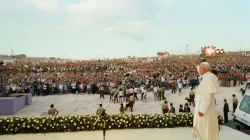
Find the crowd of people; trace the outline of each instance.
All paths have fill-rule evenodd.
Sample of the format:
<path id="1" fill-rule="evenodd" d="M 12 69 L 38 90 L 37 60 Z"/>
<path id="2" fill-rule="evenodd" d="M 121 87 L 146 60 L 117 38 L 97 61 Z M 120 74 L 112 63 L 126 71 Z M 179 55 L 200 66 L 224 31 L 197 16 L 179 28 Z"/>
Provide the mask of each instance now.
<path id="1" fill-rule="evenodd" d="M 129 88 L 132 87 L 141 87 L 142 85 L 146 85 L 146 90 L 151 90 L 156 91 L 155 87 L 159 87 L 165 90 L 171 90 L 172 93 L 181 92 L 182 89 L 191 86 L 195 88 L 199 83 L 200 78 L 194 68 L 190 63 L 191 59 L 198 57 L 193 55 L 181 55 L 177 56 L 172 56 L 155 60 L 150 62 L 140 63 L 132 63 L 112 61 L 90 61 L 87 63 L 70 63 L 60 64 L 52 62 L 32 62 L 32 60 L 27 61 L 16 64 L 8 64 L 2 67 L 3 73 L 5 74 L 6 84 L 6 89 L 13 93 L 19 92 L 32 93 L 35 95 L 44 95 L 70 93 L 97 93 L 103 88 L 105 94 L 109 94 L 112 88 L 116 85 L 122 84 Z M 212 66 L 217 74 L 222 86 L 230 87 L 235 86 L 240 86 L 243 81 L 248 82 L 248 88 L 250 85 L 249 81 L 250 77 L 250 62 L 248 61 L 249 57 L 245 56 L 240 53 L 226 53 L 215 57 L 207 58 L 207 60 Z M 130 71 L 130 76 L 124 81 L 124 73 L 126 73 Z M 154 97 L 163 98 L 160 94 Z"/>
<path id="2" fill-rule="evenodd" d="M 190 63 L 192 59 L 198 59 L 198 55 L 175 55 L 164 58 L 155 58 L 151 61 L 136 63 L 115 60 L 83 61 L 59 63 L 55 61 L 44 61 L 21 59 L 14 63 L 2 65 L 1 70 L 4 75 L 4 84 L 7 92 L 12 93 L 31 93 L 35 96 L 58 94 L 58 95 L 70 93 L 77 94 L 100 94 L 100 98 L 105 98 L 105 95 L 109 95 L 111 100 L 115 103 L 120 103 L 120 112 L 124 113 L 129 107 L 131 112 L 133 112 L 133 107 L 136 100 L 147 102 L 147 96 L 148 92 L 153 92 L 153 100 L 158 101 L 165 101 L 162 105 L 162 113 L 175 113 L 176 111 L 173 103 L 167 103 L 165 94 L 168 89 L 172 94 L 181 94 L 183 89 L 191 89 L 187 98 L 186 97 L 187 103 L 179 105 L 179 112 L 190 112 L 189 106 L 195 106 L 195 95 L 194 90 L 201 80 L 201 78 L 192 64 Z M 249 56 L 246 56 L 239 52 L 232 52 L 206 58 L 213 68 L 212 71 L 218 76 L 221 86 L 227 87 L 241 86 L 242 93 L 246 88 L 250 88 L 250 65 Z M 49 111 L 54 115 L 56 111 Z M 139 95 L 141 99 L 137 99 Z M 125 101 L 126 105 L 122 105 Z M 114 93 L 119 90 L 117 94 Z M 115 95 L 113 99 L 111 98 Z"/>
<path id="3" fill-rule="evenodd" d="M 154 100 L 165 100 L 164 94 L 166 90 L 170 90 L 172 94 L 181 93 L 183 89 L 190 87 L 193 89 L 199 84 L 201 78 L 197 73 L 195 67 L 190 63 L 193 58 L 198 59 L 198 55 L 174 55 L 164 58 L 155 58 L 146 62 L 139 59 L 139 63 L 135 63 L 113 60 L 82 61 L 59 63 L 56 61 L 50 61 L 26 59 L 19 58 L 15 63 L 12 63 L 1 66 L 1 70 L 3 71 L 6 90 L 11 93 L 31 93 L 36 96 L 44 95 L 59 94 L 59 95 L 68 93 L 81 94 L 87 93 L 90 94 L 100 94 L 100 98 L 104 98 L 104 95 L 110 95 L 110 98 L 119 86 L 119 85 L 123 85 L 116 97 L 115 97 L 114 102 L 122 102 L 123 99 L 128 102 L 132 102 L 138 99 L 137 95 L 140 94 L 143 101 L 147 101 L 147 92 L 154 92 Z M 221 86 L 229 87 L 240 86 L 244 81 L 246 84 L 246 88 L 250 88 L 250 65 L 249 56 L 244 55 L 240 52 L 230 52 L 211 57 L 208 57 L 206 61 L 210 63 L 213 69 L 220 81 Z M 194 92 L 186 98 L 189 103 L 194 105 Z M 131 104 L 125 106 L 125 108 L 132 105 Z"/>

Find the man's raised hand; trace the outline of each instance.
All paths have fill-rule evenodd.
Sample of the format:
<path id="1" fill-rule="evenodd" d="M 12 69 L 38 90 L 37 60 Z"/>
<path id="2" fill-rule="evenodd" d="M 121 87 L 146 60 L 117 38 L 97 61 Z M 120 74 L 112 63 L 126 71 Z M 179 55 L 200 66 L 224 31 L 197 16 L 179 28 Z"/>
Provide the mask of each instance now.
<path id="1" fill-rule="evenodd" d="M 198 64 L 197 60 L 194 58 L 193 59 L 192 57 L 191 62 L 194 66 L 197 66 Z"/>

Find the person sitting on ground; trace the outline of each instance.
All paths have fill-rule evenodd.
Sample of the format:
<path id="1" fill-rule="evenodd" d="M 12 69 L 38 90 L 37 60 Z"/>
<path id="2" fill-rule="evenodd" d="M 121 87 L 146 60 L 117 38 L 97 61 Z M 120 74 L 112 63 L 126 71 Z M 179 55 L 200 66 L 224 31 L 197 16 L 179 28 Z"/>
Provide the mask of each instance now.
<path id="1" fill-rule="evenodd" d="M 181 104 L 179 109 L 179 113 L 180 113 L 184 112 L 183 107 L 183 105 Z"/>
<path id="2" fill-rule="evenodd" d="M 163 105 L 162 103 L 162 110 L 163 114 L 170 112 L 169 111 L 168 102 L 166 101 L 165 100 Z"/>
<path id="3" fill-rule="evenodd" d="M 175 113 L 175 108 L 173 107 L 173 103 L 170 103 L 170 108 L 169 113 Z"/>
<path id="4" fill-rule="evenodd" d="M 101 103 L 97 109 L 96 114 L 97 116 L 102 115 L 106 114 L 105 113 L 105 109 L 101 106 L 103 105 Z"/>
<path id="5" fill-rule="evenodd" d="M 55 110 L 53 103 L 52 105 L 51 103 L 50 108 L 48 111 L 48 115 L 52 115 L 53 116 L 58 115 L 59 112 L 56 108 Z"/>
<path id="6" fill-rule="evenodd" d="M 185 113 L 187 113 L 191 112 L 190 107 L 189 108 L 188 103 L 185 103 L 184 110 Z"/>

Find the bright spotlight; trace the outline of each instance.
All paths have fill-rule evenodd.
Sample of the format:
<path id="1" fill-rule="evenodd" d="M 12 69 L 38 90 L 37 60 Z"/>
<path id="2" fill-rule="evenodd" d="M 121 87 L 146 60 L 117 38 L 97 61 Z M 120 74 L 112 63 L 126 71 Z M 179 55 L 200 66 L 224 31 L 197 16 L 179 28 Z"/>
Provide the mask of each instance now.
<path id="1" fill-rule="evenodd" d="M 210 54 L 212 53 L 212 50 L 211 49 L 207 49 L 207 53 Z"/>

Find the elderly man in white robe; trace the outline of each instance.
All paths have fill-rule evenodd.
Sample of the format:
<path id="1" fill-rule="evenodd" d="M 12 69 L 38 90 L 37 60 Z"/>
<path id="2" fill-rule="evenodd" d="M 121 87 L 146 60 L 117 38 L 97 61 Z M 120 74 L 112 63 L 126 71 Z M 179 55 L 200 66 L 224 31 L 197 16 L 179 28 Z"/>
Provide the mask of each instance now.
<path id="1" fill-rule="evenodd" d="M 215 104 L 215 97 L 213 96 L 219 92 L 220 84 L 218 78 L 212 73 L 210 71 L 211 68 L 209 63 L 205 62 L 202 62 L 198 67 L 196 61 L 192 61 L 194 65 L 196 65 L 199 73 L 202 77 L 202 80 L 197 90 L 196 97 L 195 96 L 196 104 L 194 112 L 194 120 L 193 124 L 194 130 L 193 136 L 195 139 L 204 140 L 219 140 L 219 127 L 216 109 Z"/>

